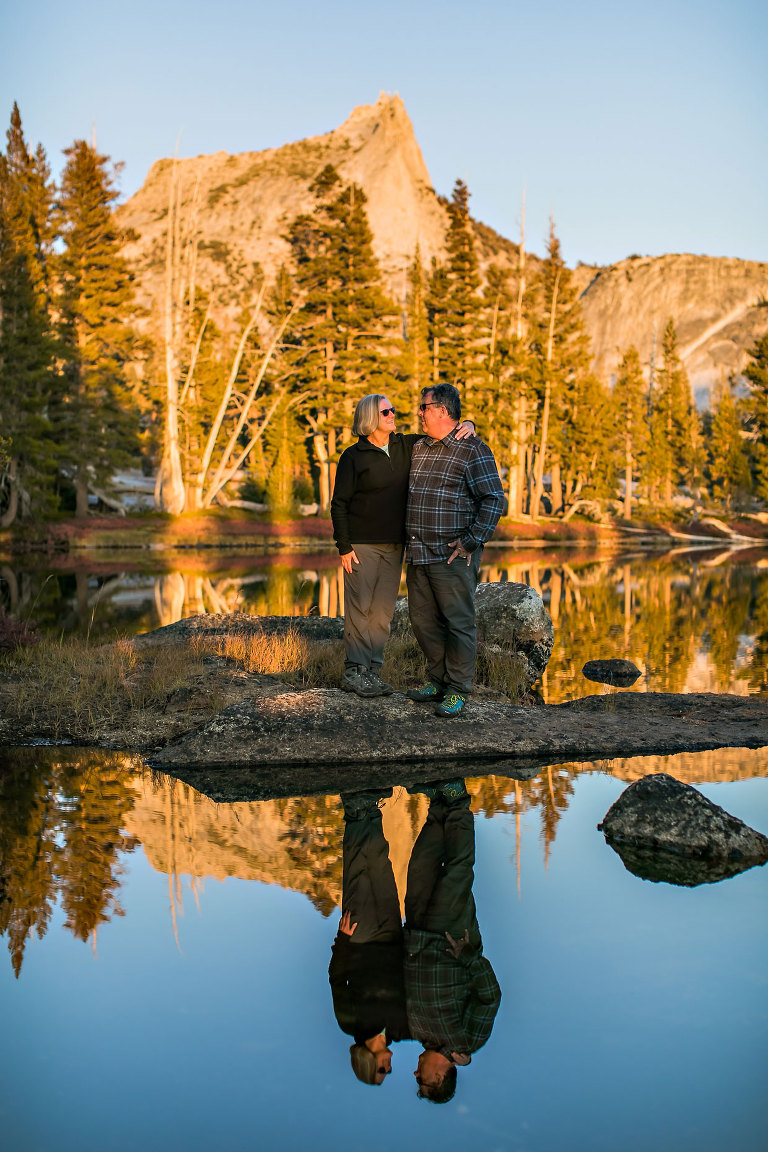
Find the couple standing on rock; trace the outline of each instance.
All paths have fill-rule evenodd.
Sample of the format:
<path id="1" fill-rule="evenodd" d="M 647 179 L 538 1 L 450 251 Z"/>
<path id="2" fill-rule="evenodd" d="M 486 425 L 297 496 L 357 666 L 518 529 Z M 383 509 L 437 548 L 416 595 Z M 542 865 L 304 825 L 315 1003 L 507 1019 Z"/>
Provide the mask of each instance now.
<path id="1" fill-rule="evenodd" d="M 404 547 L 406 556 L 409 611 L 412 627 L 427 661 L 428 683 L 407 693 L 411 700 L 435 704 L 438 716 L 458 716 L 473 685 L 476 654 L 476 630 L 474 600 L 483 545 L 490 538 L 503 511 L 504 494 L 492 452 L 475 434 L 472 422 L 461 422 L 461 400 L 457 388 L 446 383 L 423 389 L 418 411 L 422 434 L 405 435 L 395 432 L 396 412 L 386 395 L 371 394 L 358 401 L 352 427 L 359 441 L 344 451 L 339 461 L 331 507 L 334 533 L 344 572 L 344 622 L 345 668 L 341 686 L 365 698 L 391 694 L 393 688 L 381 679 L 380 672 L 400 582 Z"/>
<path id="2" fill-rule="evenodd" d="M 427 817 L 414 845 L 408 867 L 404 927 L 401 921 L 399 900 L 376 792 L 342 794 L 344 814 L 342 914 L 329 968 L 334 1010 L 339 1027 L 355 1040 L 350 1049 L 352 1069 L 360 1082 L 380 1086 L 392 1070 L 392 1043 L 412 1038 L 423 1045 L 414 1073 L 420 1096 L 441 1104 L 454 1095 L 458 1066 L 466 1066 L 490 1036 L 502 995 L 490 962 L 484 957 L 473 895 L 475 847 L 474 818 L 463 779 L 415 785 L 407 791 L 424 793 L 430 800 Z"/>

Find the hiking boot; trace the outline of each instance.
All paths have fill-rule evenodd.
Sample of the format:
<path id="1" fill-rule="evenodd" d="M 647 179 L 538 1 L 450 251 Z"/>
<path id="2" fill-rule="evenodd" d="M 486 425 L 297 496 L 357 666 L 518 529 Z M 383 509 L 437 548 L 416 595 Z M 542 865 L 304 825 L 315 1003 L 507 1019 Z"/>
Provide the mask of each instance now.
<path id="1" fill-rule="evenodd" d="M 406 694 L 409 699 L 418 702 L 431 702 L 435 703 L 443 700 L 444 694 L 442 687 L 430 681 L 423 685 L 422 687 L 409 690 Z"/>
<path id="2" fill-rule="evenodd" d="M 394 692 L 393 686 L 382 680 L 377 670 L 369 669 L 367 673 L 368 680 L 377 690 L 378 695 L 390 695 Z"/>
<path id="3" fill-rule="evenodd" d="M 361 697 L 370 698 L 383 694 L 369 678 L 368 670 L 363 665 L 353 665 L 345 668 L 340 686 L 343 690 L 354 692 Z"/>
<path id="4" fill-rule="evenodd" d="M 458 778 L 450 781 L 441 781 L 438 786 L 438 791 L 441 797 L 449 804 L 454 803 L 468 796 L 464 780 L 462 778 Z"/>
<path id="5" fill-rule="evenodd" d="M 431 801 L 437 798 L 439 790 L 438 783 L 418 783 L 406 788 L 407 793 L 412 795 L 417 794 L 423 794 Z"/>
<path id="6" fill-rule="evenodd" d="M 443 696 L 442 701 L 438 703 L 434 710 L 436 715 L 446 717 L 454 717 L 459 715 L 463 708 L 465 703 L 465 697 L 461 694 L 457 692 L 452 692 Z"/>
<path id="7" fill-rule="evenodd" d="M 392 787 L 378 791 L 361 791 L 349 793 L 342 793 L 340 797 L 343 807 L 345 820 L 352 821 L 378 815 L 380 806 L 383 799 L 393 794 Z"/>

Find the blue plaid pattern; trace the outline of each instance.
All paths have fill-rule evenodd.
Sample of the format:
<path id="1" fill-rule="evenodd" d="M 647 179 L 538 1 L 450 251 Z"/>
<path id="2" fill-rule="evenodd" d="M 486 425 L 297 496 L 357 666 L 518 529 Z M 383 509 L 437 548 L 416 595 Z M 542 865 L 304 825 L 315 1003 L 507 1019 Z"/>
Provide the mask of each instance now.
<path id="1" fill-rule="evenodd" d="M 425 438 L 415 444 L 411 464 L 406 522 L 407 559 L 415 565 L 445 561 L 451 553 L 450 542 L 460 538 L 466 551 L 473 552 L 492 536 L 504 508 L 504 493 L 493 454 L 486 444 L 476 438 L 457 440 L 454 429 L 441 440 Z"/>
<path id="2" fill-rule="evenodd" d="M 501 992 L 492 967 L 477 945 L 467 950 L 458 960 L 448 953 L 445 935 L 405 928 L 405 979 L 408 1019 L 411 1037 L 449 1057 L 452 1051 L 470 1054 L 482 1047 L 490 1036 L 501 999 Z"/>

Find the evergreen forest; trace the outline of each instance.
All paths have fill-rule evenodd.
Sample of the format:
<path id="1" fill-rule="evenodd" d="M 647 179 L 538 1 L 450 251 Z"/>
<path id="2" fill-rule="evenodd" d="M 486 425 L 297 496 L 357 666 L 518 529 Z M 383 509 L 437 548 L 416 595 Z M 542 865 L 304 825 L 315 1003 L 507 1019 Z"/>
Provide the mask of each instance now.
<path id="1" fill-rule="evenodd" d="M 455 383 L 462 391 L 464 410 L 494 451 L 505 486 L 510 517 L 647 517 L 657 512 L 754 509 L 768 501 L 768 335 L 755 343 L 742 377 L 721 380 L 707 412 L 697 412 L 678 346 L 675 317 L 670 315 L 649 363 L 627 346 L 613 380 L 596 377 L 577 294 L 552 221 L 543 257 L 532 266 L 521 234 L 516 267 L 491 264 L 481 273 L 471 225 L 468 187 L 458 180 L 449 203 L 444 260 L 426 264 L 414 250 L 403 300 L 392 300 L 374 253 L 364 191 L 327 165 L 310 186 L 315 208 L 290 222 L 284 236 L 291 256 L 270 281 L 256 265 L 232 283 L 233 324 L 217 322 L 212 296 L 197 279 L 200 232 L 172 167 L 165 242 L 163 299 L 154 301 L 155 328 L 137 301 L 133 273 L 114 211 L 119 167 L 85 140 L 73 141 L 57 184 L 43 148 L 28 142 L 15 104 L 0 161 L 0 527 L 120 507 L 112 482 L 122 468 L 155 478 L 155 506 L 170 515 L 233 504 L 282 522 L 309 510 L 327 514 L 339 455 L 350 442 L 354 405 L 365 393 L 385 393 L 396 405 L 400 431 L 416 430 L 416 407 L 421 390 L 437 382 Z"/>

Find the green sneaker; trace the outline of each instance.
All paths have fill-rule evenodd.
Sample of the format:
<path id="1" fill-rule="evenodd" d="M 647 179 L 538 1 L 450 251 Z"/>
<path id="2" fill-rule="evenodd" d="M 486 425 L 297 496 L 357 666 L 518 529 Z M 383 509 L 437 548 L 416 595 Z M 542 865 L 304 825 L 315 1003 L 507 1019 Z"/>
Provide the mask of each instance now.
<path id="1" fill-rule="evenodd" d="M 422 783 L 418 783 L 406 788 L 407 793 L 412 795 L 417 794 L 424 794 L 430 801 L 433 800 L 438 796 L 439 788 L 437 784 Z"/>
<path id="2" fill-rule="evenodd" d="M 465 697 L 459 693 L 452 692 L 445 695 L 440 703 L 438 703 L 434 710 L 436 715 L 446 717 L 454 717 L 459 715 L 463 708 L 465 703 Z"/>
<path id="3" fill-rule="evenodd" d="M 418 702 L 435 702 L 442 701 L 444 697 L 444 692 L 442 687 L 432 682 L 428 682 L 421 687 L 409 690 L 406 694 L 409 699 Z"/>
<path id="4" fill-rule="evenodd" d="M 441 781 L 438 787 L 439 794 L 448 803 L 453 803 L 469 796 L 463 778 L 459 778 L 449 781 Z"/>

